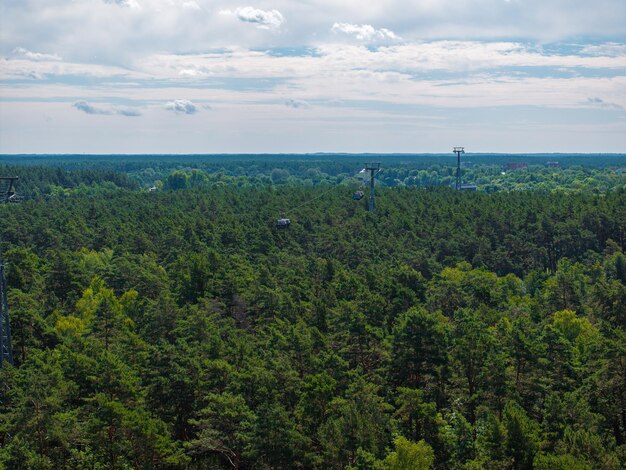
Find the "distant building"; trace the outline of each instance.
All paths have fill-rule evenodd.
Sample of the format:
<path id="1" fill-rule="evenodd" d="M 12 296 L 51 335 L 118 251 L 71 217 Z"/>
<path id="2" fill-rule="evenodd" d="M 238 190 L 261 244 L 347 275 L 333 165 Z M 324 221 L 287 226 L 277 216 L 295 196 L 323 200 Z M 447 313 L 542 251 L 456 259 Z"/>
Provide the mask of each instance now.
<path id="1" fill-rule="evenodd" d="M 469 183 L 465 183 L 461 184 L 461 189 L 463 191 L 477 191 L 477 187 L 475 184 Z"/>
<path id="2" fill-rule="evenodd" d="M 546 165 L 550 168 L 559 168 L 560 166 L 560 162 L 556 161 L 548 161 Z"/>
<path id="3" fill-rule="evenodd" d="M 156 186 L 153 186 L 149 188 L 149 192 L 156 192 L 157 190 Z"/>
<path id="4" fill-rule="evenodd" d="M 509 162 L 504 165 L 504 169 L 506 170 L 510 170 L 527 169 L 529 165 L 525 162 Z"/>

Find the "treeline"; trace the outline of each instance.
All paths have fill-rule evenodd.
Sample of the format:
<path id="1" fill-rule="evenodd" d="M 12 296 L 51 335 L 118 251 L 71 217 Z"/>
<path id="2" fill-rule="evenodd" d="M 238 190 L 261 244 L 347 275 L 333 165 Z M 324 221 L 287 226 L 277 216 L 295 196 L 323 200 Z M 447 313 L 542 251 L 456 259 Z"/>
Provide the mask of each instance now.
<path id="1" fill-rule="evenodd" d="M 422 154 L 418 153 L 361 153 L 357 154 L 345 153 L 279 154 L 101 154 L 94 155 L 84 154 L 46 154 L 0 155 L 0 164 L 35 166 L 58 166 L 68 170 L 100 168 L 124 172 L 131 172 L 141 168 L 169 168 L 184 167 L 201 168 L 205 166 L 246 166 L 250 164 L 267 164 L 276 167 L 287 164 L 304 164 L 341 165 L 347 162 L 352 165 L 369 161 L 381 161 L 386 165 L 411 165 L 425 167 L 439 164 L 443 161 L 456 162 L 456 156 L 451 152 Z M 561 167 L 578 166 L 599 168 L 624 167 L 626 154 L 582 154 L 560 153 L 531 154 L 479 153 L 468 152 L 463 159 L 481 165 L 495 165 L 500 166 L 512 162 L 527 162 L 529 166 L 540 165 L 544 166 L 549 162 L 558 161 Z"/>
<path id="2" fill-rule="evenodd" d="M 16 193 L 27 198 L 36 198 L 50 196 L 64 196 L 74 193 L 85 195 L 101 192 L 113 191 L 119 189 L 136 190 L 140 188 L 138 182 L 127 174 L 116 171 L 103 169 L 86 169 L 66 170 L 58 166 L 34 166 L 12 165 L 0 165 L 0 176 L 11 177 L 17 176 L 19 179 L 16 184 Z"/>
<path id="3" fill-rule="evenodd" d="M 626 457 L 626 191 L 619 189 L 606 194 L 460 193 L 449 190 L 381 189 L 376 213 L 368 213 L 346 187 L 302 187 L 222 188 L 149 193 L 123 192 L 28 201 L 23 204 L 0 207 L 16 365 L 1 370 L 0 461 L 6 468 L 152 468 L 555 469 L 620 469 Z M 273 223 L 283 212 L 293 220 L 290 230 L 277 230 Z"/>
<path id="4" fill-rule="evenodd" d="M 222 167 L 218 171 L 193 168 L 177 169 L 169 173 L 156 173 L 152 167 L 132 174 L 143 185 L 154 183 L 156 189 L 175 190 L 201 187 L 211 189 L 221 186 L 253 187 L 260 188 L 268 185 L 289 186 L 305 185 L 309 186 L 338 184 L 355 188 L 369 187 L 369 172 L 360 173 L 360 167 L 341 168 L 342 172 L 320 165 L 298 165 L 274 168 L 270 167 L 261 168 L 257 165 L 241 166 L 227 170 Z M 570 192 L 591 192 L 600 193 L 626 187 L 626 172 L 614 169 L 573 166 L 566 168 L 550 168 L 540 165 L 518 170 L 506 171 L 499 165 L 475 165 L 462 170 L 462 182 L 475 185 L 477 190 L 487 192 L 510 191 Z M 387 167 L 376 176 L 377 185 L 391 187 L 455 187 L 456 166 L 438 164 L 420 169 L 407 164 Z"/>
<path id="5" fill-rule="evenodd" d="M 44 156 L 0 156 L 0 163 L 5 161 L 20 167 L 31 164 L 52 168 L 45 179 L 51 184 L 55 178 L 54 189 L 58 192 L 60 188 L 73 188 L 83 181 L 87 186 L 104 181 L 125 188 L 138 184 L 144 189 L 154 186 L 158 189 L 180 189 L 198 187 L 211 188 L 222 185 L 234 185 L 240 187 L 261 187 L 269 185 L 300 185 L 343 184 L 355 187 L 363 184 L 364 173 L 359 173 L 367 161 L 380 161 L 384 170 L 378 176 L 378 184 L 391 187 L 421 187 L 454 186 L 457 159 L 451 154 L 429 155 L 383 155 L 369 154 L 347 155 L 296 155 L 170 155 L 164 156 L 136 155 L 120 156 L 110 155 L 74 156 L 70 155 Z M 488 192 L 534 190 L 532 191 L 605 192 L 626 186 L 626 155 L 544 155 L 464 154 L 463 182 L 476 184 L 478 190 Z M 510 171 L 505 169 L 508 163 L 527 163 L 527 168 Z M 51 189 L 38 184 L 38 194 L 51 194 Z M 547 163 L 558 161 L 559 168 L 550 168 Z M 71 174 L 71 180 L 64 185 L 62 179 Z"/>

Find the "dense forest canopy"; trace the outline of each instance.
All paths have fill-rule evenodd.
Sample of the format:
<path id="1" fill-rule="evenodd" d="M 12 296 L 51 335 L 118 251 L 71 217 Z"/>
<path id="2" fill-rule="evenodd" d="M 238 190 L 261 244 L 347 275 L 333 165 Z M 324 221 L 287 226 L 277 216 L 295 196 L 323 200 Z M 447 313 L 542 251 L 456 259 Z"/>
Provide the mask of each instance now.
<path id="1" fill-rule="evenodd" d="M 20 176 L 18 191 L 25 201 L 0 206 L 2 250 L 7 269 L 15 364 L 0 371 L 0 468 L 349 469 L 621 469 L 626 461 L 626 197 L 624 156 L 467 156 L 474 164 L 463 168 L 464 178 L 477 184 L 479 192 L 452 191 L 454 157 L 388 156 L 379 180 L 376 212 L 367 212 L 366 199 L 353 201 L 351 192 L 362 185 L 358 172 L 369 156 L 159 157 L 72 157 L 0 157 L 2 173 Z M 274 221 L 283 214 L 292 220 L 289 230 L 277 230 Z M 528 161 L 528 168 L 503 170 L 508 161 Z M 545 166 L 558 158 L 559 168 Z"/>
<path id="2" fill-rule="evenodd" d="M 377 177 L 379 187 L 421 187 L 454 186 L 456 171 L 456 158 L 450 154 L 432 155 L 388 154 L 384 155 L 354 154 L 325 154 L 295 155 L 191 155 L 171 156 L 136 155 L 128 156 L 96 155 L 40 155 L 0 156 L 0 170 L 2 174 L 19 176 L 21 194 L 30 197 L 65 195 L 77 191 L 84 193 L 93 192 L 95 186 L 99 190 L 150 188 L 170 190 L 198 187 L 211 188 L 222 186 L 255 187 L 301 185 L 311 186 L 340 184 L 353 187 L 363 185 L 366 174 L 360 172 L 366 162 L 380 160 L 384 170 Z M 626 155 L 605 155 L 533 154 L 529 155 L 467 154 L 462 157 L 462 178 L 464 182 L 476 185 L 479 190 L 487 192 L 508 191 L 527 191 L 605 192 L 626 185 Z"/>

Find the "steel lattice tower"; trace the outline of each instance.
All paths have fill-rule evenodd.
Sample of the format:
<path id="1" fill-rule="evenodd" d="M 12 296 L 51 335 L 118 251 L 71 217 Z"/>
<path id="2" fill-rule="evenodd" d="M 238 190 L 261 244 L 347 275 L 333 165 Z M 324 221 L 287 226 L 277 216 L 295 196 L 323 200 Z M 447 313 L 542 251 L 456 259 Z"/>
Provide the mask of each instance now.
<path id="1" fill-rule="evenodd" d="M 5 361 L 13 365 L 13 359 L 11 337 L 9 317 L 7 293 L 7 286 L 4 261 L 0 251 L 0 368 L 2 367 Z"/>
<path id="2" fill-rule="evenodd" d="M 456 182 L 456 190 L 461 190 L 461 154 L 464 153 L 464 147 L 454 147 L 453 151 L 457 156 L 457 161 Z"/>
<path id="3" fill-rule="evenodd" d="M 374 211 L 375 207 L 375 176 L 380 170 L 380 162 L 365 163 L 365 170 L 370 172 L 370 193 L 368 209 L 370 211 Z"/>
<path id="4" fill-rule="evenodd" d="M 9 313 L 8 305 L 7 290 L 6 271 L 1 246 L 0 247 L 0 368 L 2 368 L 5 361 L 13 365 L 13 360 Z M 0 177 L 0 204 L 18 202 L 15 191 L 15 185 L 18 177 Z"/>

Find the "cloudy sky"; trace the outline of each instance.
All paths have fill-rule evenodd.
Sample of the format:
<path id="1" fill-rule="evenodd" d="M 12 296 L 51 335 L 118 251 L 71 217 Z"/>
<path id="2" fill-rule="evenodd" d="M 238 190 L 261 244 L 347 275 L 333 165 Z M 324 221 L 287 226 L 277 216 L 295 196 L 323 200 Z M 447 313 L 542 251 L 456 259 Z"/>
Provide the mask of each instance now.
<path id="1" fill-rule="evenodd" d="M 474 152 L 624 152 L 626 148 L 626 0 L 287 0 L 242 2 L 211 0 L 0 0 L 0 153 L 97 153 L 444 152 L 459 144 Z"/>

